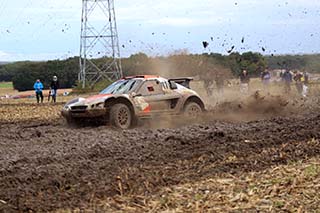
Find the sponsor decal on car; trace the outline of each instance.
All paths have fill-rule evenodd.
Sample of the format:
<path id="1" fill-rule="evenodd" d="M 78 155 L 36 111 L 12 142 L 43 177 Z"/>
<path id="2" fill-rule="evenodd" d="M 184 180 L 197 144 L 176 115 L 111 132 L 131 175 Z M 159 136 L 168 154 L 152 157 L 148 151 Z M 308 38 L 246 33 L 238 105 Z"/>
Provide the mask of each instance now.
<path id="1" fill-rule="evenodd" d="M 139 110 L 144 112 L 147 113 L 151 111 L 151 107 L 150 107 L 149 103 L 147 103 L 143 97 L 138 97 L 134 98 L 134 103 Z"/>

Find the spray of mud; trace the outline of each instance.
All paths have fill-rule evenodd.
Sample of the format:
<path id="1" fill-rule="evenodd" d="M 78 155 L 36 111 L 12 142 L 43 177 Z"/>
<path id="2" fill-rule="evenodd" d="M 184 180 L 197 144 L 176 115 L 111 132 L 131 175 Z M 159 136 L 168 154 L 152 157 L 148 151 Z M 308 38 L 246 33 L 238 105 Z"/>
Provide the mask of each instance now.
<path id="1" fill-rule="evenodd" d="M 197 92 L 203 99 L 205 103 L 207 111 L 197 119 L 188 119 L 183 117 L 171 116 L 156 118 L 151 121 L 145 122 L 148 124 L 141 126 L 149 128 L 173 128 L 196 123 L 211 122 L 216 120 L 220 120 L 233 122 L 250 121 L 282 116 L 289 116 L 297 114 L 309 107 L 300 107 L 300 105 L 311 105 L 305 103 L 305 99 L 301 101 L 299 97 L 289 96 L 283 93 L 281 85 L 277 85 L 277 82 L 273 83 L 267 91 L 264 90 L 260 79 L 254 79 L 250 82 L 251 92 L 242 95 L 239 91 L 240 86 L 239 81 L 232 76 L 231 71 L 209 57 L 204 55 L 196 55 L 192 56 L 185 50 L 175 52 L 167 57 L 149 58 L 146 65 L 150 70 L 149 74 L 154 74 L 169 78 L 172 77 L 192 77 L 195 79 L 191 83 L 191 88 Z M 291 90 L 295 90 L 294 85 Z M 221 88 L 219 92 L 219 84 Z"/>
<path id="2" fill-rule="evenodd" d="M 202 55 L 192 55 L 186 50 L 179 50 L 181 51 L 176 51 L 171 54 L 167 57 L 163 57 L 149 58 L 147 66 L 150 68 L 150 74 L 154 74 L 159 75 L 165 77 L 183 77 L 188 76 L 188 77 L 192 76 L 204 80 L 208 79 L 213 80 L 219 76 L 226 78 L 231 78 L 231 71 L 223 66 L 216 60 L 208 56 Z"/>
<path id="3" fill-rule="evenodd" d="M 319 110 L 320 110 L 320 99 L 316 97 L 308 97 L 307 99 L 303 98 L 266 93 L 257 89 L 249 95 L 242 96 L 238 93 L 230 93 L 226 96 L 219 99 L 215 97 L 205 97 L 204 99 L 206 103 L 206 111 L 204 112 L 196 118 L 190 118 L 182 116 L 164 116 L 149 120 L 139 127 L 155 129 L 161 128 L 178 128 L 183 126 L 187 126 L 195 124 L 204 125 L 210 124 L 219 121 L 234 123 L 247 122 L 270 119 L 278 117 L 286 117 L 307 116 Z"/>
<path id="4" fill-rule="evenodd" d="M 268 94 L 263 96 L 259 91 L 255 91 L 253 94 L 247 97 L 235 99 L 228 101 L 221 102 L 214 106 L 211 106 L 210 113 L 215 120 L 238 121 L 249 121 L 263 119 L 280 116 L 288 116 L 296 110 L 289 103 L 289 101 L 282 96 Z"/>
<path id="5" fill-rule="evenodd" d="M 261 96 L 258 90 L 252 95 L 247 97 L 240 100 L 227 101 L 219 103 L 214 106 L 207 105 L 208 109 L 196 118 L 192 118 L 184 117 L 183 115 L 179 116 L 164 116 L 153 119 L 147 121 L 141 126 L 144 128 L 151 128 L 155 129 L 160 128 L 177 128 L 182 126 L 186 126 L 196 124 L 209 124 L 216 121 L 239 122 L 245 122 L 282 116 L 287 116 L 294 115 L 298 110 L 284 98 L 280 96 L 273 95 Z"/>

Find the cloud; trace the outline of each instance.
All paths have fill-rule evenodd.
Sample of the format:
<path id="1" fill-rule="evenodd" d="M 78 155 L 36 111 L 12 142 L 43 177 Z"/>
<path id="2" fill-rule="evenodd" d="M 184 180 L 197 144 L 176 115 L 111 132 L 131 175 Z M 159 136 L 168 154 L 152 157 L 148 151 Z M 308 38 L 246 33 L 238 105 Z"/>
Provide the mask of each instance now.
<path id="1" fill-rule="evenodd" d="M 145 23 L 156 25 L 163 25 L 177 27 L 184 27 L 203 26 L 208 26 L 218 22 L 213 20 L 218 20 L 218 17 L 217 19 L 199 18 L 188 18 L 178 17 L 174 17 L 172 18 L 165 18 L 149 20 Z"/>
<path id="2" fill-rule="evenodd" d="M 230 19 L 232 14 L 227 12 L 225 9 L 226 3 L 221 3 L 221 1 L 213 0 L 204 0 L 200 2 L 194 0 L 188 1 L 179 0 L 171 1 L 168 0 L 158 1 L 137 0 L 139 1 L 131 1 L 124 4 L 125 1 L 118 1 L 118 8 L 116 4 L 116 15 L 119 22 L 123 24 L 136 23 L 143 24 L 162 25 L 179 27 L 211 25 L 226 17 Z M 234 4 L 234 2 L 230 3 L 232 1 L 228 0 L 230 5 L 229 6 Z"/>
<path id="3" fill-rule="evenodd" d="M 6 52 L 0 50 L 0 60 L 4 60 L 4 58 L 8 57 L 10 54 Z"/>
<path id="4" fill-rule="evenodd" d="M 319 13 L 315 11 L 320 5 L 320 0 L 274 0 L 270 1 L 252 0 L 165 0 L 158 1 L 151 0 L 116 0 L 115 9 L 121 43 L 131 39 L 133 43 L 126 45 L 125 51 L 131 54 L 130 45 L 135 52 L 145 50 L 133 41 L 144 40 L 146 47 L 154 42 L 169 49 L 182 48 L 188 48 L 192 50 L 197 50 L 197 45 L 202 50 L 199 41 L 212 35 L 223 37 L 228 40 L 250 34 L 250 39 L 260 41 L 262 36 L 271 41 L 275 34 L 287 38 L 283 43 L 283 49 L 291 49 L 289 41 L 301 40 L 307 42 L 304 35 L 316 32 L 316 25 L 319 21 Z M 1 37 L 0 44 L 0 60 L 40 60 L 64 57 L 65 53 L 79 48 L 79 41 L 80 21 L 82 1 L 78 0 L 43 0 L 39 1 L 33 0 L 24 1 L 18 0 L 6 0 L 7 6 L 3 8 L 4 3 L 0 5 L 0 19 L 5 21 L 0 24 L 0 33 Z M 97 22 L 98 27 L 108 20 L 103 14 L 97 12 L 94 17 L 90 17 L 90 21 Z M 164 37 L 147 36 L 158 29 L 168 34 Z M 303 34 L 292 33 L 293 29 L 303 29 Z M 214 51 L 218 51 L 220 47 L 217 40 Z M 188 31 L 195 32 L 194 36 L 186 35 Z M 311 38 L 318 41 L 317 36 Z M 185 43 L 178 43 L 184 39 Z M 309 12 L 305 15 L 303 11 Z"/>
<path id="5" fill-rule="evenodd" d="M 251 24 L 257 24 L 260 22 L 266 24 L 271 24 L 277 21 L 282 24 L 288 20 L 287 15 L 300 8 L 310 9 L 314 8 L 313 4 L 320 5 L 320 0 L 310 0 L 306 1 L 302 0 L 288 0 L 284 2 L 283 0 L 264 1 L 250 0 L 243 0 L 239 1 L 233 0 L 204 0 L 200 1 L 194 0 L 174 0 L 176 1 L 168 0 L 157 1 L 143 0 L 139 0 L 133 1 L 123 0 L 116 2 L 116 10 L 117 20 L 124 24 L 135 23 L 144 24 L 163 25 L 179 27 L 194 26 L 211 26 L 217 24 L 223 25 L 232 23 Z M 292 24 L 297 21 L 291 21 L 290 23 Z M 303 2 L 309 2 L 306 4 Z"/>
<path id="6" fill-rule="evenodd" d="M 313 22 L 309 22 L 305 20 L 297 18 L 286 18 L 288 19 L 274 20 L 270 22 L 270 23 L 275 26 L 312 26 L 310 27 L 314 26 L 317 26 L 318 24 Z"/>
<path id="7" fill-rule="evenodd" d="M 315 7 L 320 6 L 320 1 L 318 0 L 288 0 L 287 3 L 288 1 L 288 5 L 300 6 L 305 7 L 313 7 L 311 8 Z"/>
<path id="8" fill-rule="evenodd" d="M 59 52 L 53 53 L 17 53 L 1 51 L 0 49 L 0 62 L 3 61 L 18 61 L 33 60 L 37 61 L 48 60 L 59 59 L 63 59 L 67 58 L 72 57 L 75 55 L 77 55 L 77 53 L 71 53 L 71 52 L 67 54 L 65 53 L 57 53 Z"/>

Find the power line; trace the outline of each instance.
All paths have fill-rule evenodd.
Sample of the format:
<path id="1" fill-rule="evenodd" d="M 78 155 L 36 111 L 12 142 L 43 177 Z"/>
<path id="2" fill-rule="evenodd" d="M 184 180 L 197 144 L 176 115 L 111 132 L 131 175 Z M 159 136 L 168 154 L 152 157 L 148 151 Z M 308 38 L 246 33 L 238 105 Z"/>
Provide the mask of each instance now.
<path id="1" fill-rule="evenodd" d="M 79 80 L 84 88 L 87 82 L 92 86 L 101 79 L 115 80 L 122 77 L 122 71 L 120 57 L 120 52 L 117 28 L 115 15 L 114 0 L 82 0 L 82 16 L 81 20 L 82 22 L 81 28 L 80 57 L 80 65 Z M 104 21 L 102 26 L 93 21 L 94 17 L 99 14 L 103 14 Z M 100 64 L 92 59 L 104 57 L 104 62 Z"/>

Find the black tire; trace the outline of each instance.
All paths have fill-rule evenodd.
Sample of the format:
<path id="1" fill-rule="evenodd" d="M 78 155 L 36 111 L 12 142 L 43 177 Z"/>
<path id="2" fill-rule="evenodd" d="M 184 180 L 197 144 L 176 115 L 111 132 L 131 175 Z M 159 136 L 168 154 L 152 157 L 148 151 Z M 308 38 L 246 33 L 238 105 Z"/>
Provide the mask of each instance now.
<path id="1" fill-rule="evenodd" d="M 129 108 L 126 104 L 119 103 L 114 105 L 113 105 L 110 110 L 110 123 L 114 126 L 118 128 L 125 129 L 129 129 L 131 126 L 133 121 L 133 117 L 132 113 Z"/>
<path id="2" fill-rule="evenodd" d="M 203 111 L 201 107 L 198 103 L 194 102 L 189 102 L 185 104 L 184 109 L 184 115 L 187 116 L 194 118 L 200 115 L 202 112 Z"/>

